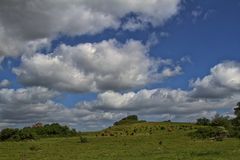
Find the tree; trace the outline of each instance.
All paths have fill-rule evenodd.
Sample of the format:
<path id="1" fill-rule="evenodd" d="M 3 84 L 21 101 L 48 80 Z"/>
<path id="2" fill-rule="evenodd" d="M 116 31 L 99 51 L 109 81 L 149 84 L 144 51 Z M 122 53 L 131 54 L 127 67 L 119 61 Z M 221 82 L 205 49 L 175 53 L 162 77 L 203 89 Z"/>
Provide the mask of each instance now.
<path id="1" fill-rule="evenodd" d="M 136 115 L 130 115 L 124 118 L 119 121 L 115 122 L 114 125 L 119 125 L 128 124 L 137 123 L 144 122 L 146 121 L 138 120 L 138 116 Z"/>
<path id="2" fill-rule="evenodd" d="M 204 117 L 202 118 L 197 119 L 197 123 L 195 124 L 202 125 L 209 125 L 210 124 L 210 120 Z"/>
<path id="3" fill-rule="evenodd" d="M 234 108 L 234 114 L 238 117 L 240 117 L 240 102 L 238 102 L 236 106 L 238 107 Z"/>
<path id="4" fill-rule="evenodd" d="M 238 107 L 234 108 L 234 113 L 236 116 L 233 120 L 233 125 L 236 126 L 240 126 L 240 102 L 238 102 L 236 106 Z"/>
<path id="5" fill-rule="evenodd" d="M 12 139 L 14 136 L 18 131 L 18 129 L 17 129 L 5 128 L 7 129 L 3 129 L 0 134 L 0 140 L 3 141 Z"/>
<path id="6" fill-rule="evenodd" d="M 231 120 L 230 122 L 229 117 L 220 116 L 219 114 L 216 114 L 214 118 L 212 120 L 211 125 L 214 126 L 221 126 L 227 129 L 230 129 L 232 125 L 231 124 Z"/>

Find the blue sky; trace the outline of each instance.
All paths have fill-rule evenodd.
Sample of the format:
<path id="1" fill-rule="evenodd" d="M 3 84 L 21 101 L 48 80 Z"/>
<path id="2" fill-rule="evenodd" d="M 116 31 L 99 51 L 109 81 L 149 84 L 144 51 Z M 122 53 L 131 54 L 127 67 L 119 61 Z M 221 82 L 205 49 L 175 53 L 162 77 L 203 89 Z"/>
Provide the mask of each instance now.
<path id="1" fill-rule="evenodd" d="M 114 3 L 109 3 L 105 0 L 95 3 L 82 0 L 77 3 L 73 1 L 52 2 L 50 6 L 46 0 L 41 4 L 32 1 L 32 5 L 26 4 L 2 2 L 0 21 L 0 57 L 1 61 L 0 80 L 0 117 L 2 121 L 0 127 L 25 125 L 41 121 L 47 123 L 56 122 L 65 123 L 84 130 L 99 129 L 128 114 L 137 114 L 148 120 L 165 120 L 170 117 L 176 121 L 192 121 L 201 116 L 211 117 L 218 112 L 222 114 L 232 116 L 232 109 L 239 99 L 240 87 L 240 23 L 239 19 L 240 13 L 240 2 L 236 0 L 227 1 L 221 0 L 202 1 L 192 0 L 173 0 L 167 1 L 161 0 L 154 2 L 133 2 L 133 7 L 128 7 L 130 2 L 120 2 L 118 6 Z M 88 57 L 87 43 L 91 45 L 91 50 L 95 50 L 97 56 L 104 56 L 102 62 L 98 59 Z M 67 5 L 61 14 L 42 16 L 54 9 L 61 11 L 61 7 Z M 14 112 L 16 104 L 20 104 L 19 112 Z M 113 8 L 106 11 L 105 7 L 107 3 Z M 170 103 L 171 96 L 180 98 Z M 120 56 L 121 60 L 116 67 L 117 60 L 115 56 Z M 138 70 L 131 70 L 129 62 Z M 84 71 L 84 77 L 75 80 L 76 76 L 81 76 Z M 94 16 L 84 17 L 86 12 Z M 83 10 L 82 5 L 92 10 Z M 44 9 L 37 13 L 37 7 Z M 131 55 L 129 51 L 134 52 L 136 48 L 136 54 Z M 99 63 L 104 66 L 93 67 Z M 121 66 L 130 72 L 117 67 Z M 143 77 L 140 80 L 133 77 Z M 51 113 L 55 109 L 56 115 Z M 61 66 L 68 69 L 57 68 Z M 17 5 L 19 10 L 14 9 Z M 116 78 L 117 84 L 112 77 Z M 113 10 L 117 6 L 117 11 Z"/>

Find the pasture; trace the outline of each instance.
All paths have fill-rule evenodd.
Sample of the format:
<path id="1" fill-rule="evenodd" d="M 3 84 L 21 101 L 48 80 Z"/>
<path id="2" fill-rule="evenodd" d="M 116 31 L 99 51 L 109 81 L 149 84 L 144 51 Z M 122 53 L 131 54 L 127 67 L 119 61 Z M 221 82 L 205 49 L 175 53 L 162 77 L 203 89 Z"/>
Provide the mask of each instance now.
<path id="1" fill-rule="evenodd" d="M 189 160 L 240 160 L 240 140 L 232 138 L 225 139 L 224 141 L 202 140 L 191 139 L 188 135 L 188 133 L 195 130 L 198 126 L 191 124 L 180 123 L 148 122 L 140 123 L 116 126 L 110 127 L 100 132 L 82 133 L 83 137 L 87 138 L 87 143 L 80 143 L 80 137 L 43 138 L 38 140 L 17 142 L 0 142 L 0 160 L 136 160 Z"/>

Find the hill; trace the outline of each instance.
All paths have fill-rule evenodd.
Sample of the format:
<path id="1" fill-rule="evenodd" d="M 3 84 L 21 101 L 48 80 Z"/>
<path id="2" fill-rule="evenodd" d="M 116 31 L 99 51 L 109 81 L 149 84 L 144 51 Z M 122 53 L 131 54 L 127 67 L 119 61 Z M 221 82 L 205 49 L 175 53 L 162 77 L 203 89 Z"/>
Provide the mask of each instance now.
<path id="1" fill-rule="evenodd" d="M 218 160 L 236 160 L 240 159 L 239 140 L 234 138 L 228 138 L 223 141 L 220 141 L 193 139 L 187 135 L 202 126 L 189 123 L 161 122 L 142 122 L 135 118 L 131 117 L 129 118 L 125 118 L 117 122 L 121 122 L 98 132 L 90 132 L 82 133 L 82 136 L 88 140 L 81 143 L 81 138 L 77 137 L 68 137 L 42 138 L 38 140 L 31 141 L 11 142 L 0 142 L 0 160 L 14 160 L 18 159 L 23 160 L 33 160 L 37 159 L 54 160 L 79 160 L 77 159 L 86 160 L 110 160 L 114 159 L 119 160 L 156 160 L 160 159 L 167 160 L 201 160 L 205 159 Z"/>

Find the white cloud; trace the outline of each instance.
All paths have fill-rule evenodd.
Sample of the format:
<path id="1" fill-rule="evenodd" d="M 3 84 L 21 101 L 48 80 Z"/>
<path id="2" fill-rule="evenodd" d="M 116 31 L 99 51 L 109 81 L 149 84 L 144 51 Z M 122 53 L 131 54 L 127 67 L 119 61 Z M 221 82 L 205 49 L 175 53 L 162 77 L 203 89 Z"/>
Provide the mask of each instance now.
<path id="1" fill-rule="evenodd" d="M 2 88 L 10 86 L 10 84 L 11 84 L 9 80 L 5 79 L 1 81 L 0 82 L 0 88 Z"/>
<path id="2" fill-rule="evenodd" d="M 120 113 L 109 112 L 97 111 L 92 111 L 85 109 L 76 106 L 72 108 L 68 108 L 60 104 L 53 101 L 54 98 L 60 94 L 55 91 L 50 90 L 46 88 L 38 87 L 29 87 L 31 88 L 9 89 L 0 89 L 0 128 L 10 127 L 14 127 L 30 125 L 37 122 L 50 123 L 56 122 L 70 125 L 74 126 L 75 124 L 78 128 L 83 129 L 83 128 L 88 129 L 88 124 L 94 123 L 99 125 L 99 126 L 120 118 L 121 117 L 126 116 L 126 114 Z"/>
<path id="3" fill-rule="evenodd" d="M 235 93 L 239 93 L 240 91 L 240 64 L 239 62 L 231 61 L 227 61 L 222 63 L 221 63 L 211 68 L 211 73 L 201 79 L 199 78 L 191 83 L 191 84 L 193 88 L 192 94 L 194 97 L 207 98 L 220 98 L 229 97 L 233 95 Z"/>
<path id="4" fill-rule="evenodd" d="M 50 113 L 54 113 L 57 109 L 58 107 L 50 100 L 58 94 L 57 92 L 49 90 L 45 88 L 39 87 L 33 87 L 31 88 L 24 88 L 15 90 L 13 89 L 0 89 L 0 118 L 2 123 L 21 123 L 26 122 L 32 120 L 32 122 L 34 122 L 38 119 L 43 118 L 42 119 Z"/>
<path id="5" fill-rule="evenodd" d="M 56 91 L 51 91 L 46 88 L 38 87 L 32 87 L 30 88 L 21 88 L 16 90 L 12 89 L 1 89 L 0 92 L 0 102 L 3 103 L 16 103 L 14 104 L 23 103 L 42 102 L 46 101 L 54 97 L 58 94 Z"/>
<path id="6" fill-rule="evenodd" d="M 168 37 L 170 36 L 168 32 L 160 32 L 160 37 L 165 37 L 163 38 Z"/>
<path id="7" fill-rule="evenodd" d="M 22 58 L 22 63 L 20 67 L 13 69 L 22 83 L 26 85 L 38 85 L 56 89 L 58 90 L 76 92 L 83 92 L 105 90 L 113 90 L 126 89 L 145 85 L 154 81 L 159 81 L 163 79 L 177 75 L 181 73 L 181 67 L 175 66 L 171 60 L 162 60 L 164 59 L 154 60 L 148 56 L 148 47 L 144 46 L 140 41 L 130 40 L 123 44 L 120 43 L 115 40 L 109 40 L 96 43 L 90 43 L 80 44 L 76 46 L 70 46 L 62 45 L 49 55 L 37 54 L 30 56 L 26 56 Z M 161 73 L 161 68 L 163 68 Z"/>
<path id="8" fill-rule="evenodd" d="M 18 55 L 24 52 L 35 52 L 31 50 L 36 48 L 28 48 L 29 43 L 37 43 L 40 41 L 50 41 L 60 33 L 73 36 L 87 34 L 94 34 L 102 32 L 104 29 L 109 28 L 118 29 L 121 25 L 121 19 L 130 13 L 135 13 L 137 18 L 141 24 L 151 23 L 154 26 L 158 26 L 164 24 L 166 20 L 177 14 L 180 6 L 180 0 L 150 0 L 146 1 L 142 0 L 130 0 L 132 1 L 124 0 L 100 0 L 96 1 L 82 0 L 41 0 L 43 1 L 31 0 L 21 2 L 17 0 L 1 0 L 0 5 L 0 54 L 5 55 Z M 138 29 L 140 27 L 134 27 L 134 29 Z"/>
<path id="9" fill-rule="evenodd" d="M 140 22 L 142 21 L 132 17 L 130 18 L 122 25 L 122 29 L 125 30 L 133 31 L 138 30 L 142 30 L 146 28 L 147 27 L 147 23 Z"/>
<path id="10" fill-rule="evenodd" d="M 11 127 L 19 126 L 30 125 L 36 122 L 50 123 L 55 122 L 66 124 L 82 129 L 100 129 L 112 124 L 115 121 L 120 119 L 128 114 L 136 114 L 147 120 L 169 120 L 167 119 L 182 121 L 193 121 L 197 118 L 204 116 L 210 118 L 215 114 L 217 109 L 232 109 L 240 96 L 236 95 L 230 98 L 222 99 L 214 101 L 203 99 L 196 99 L 191 97 L 187 91 L 168 89 L 158 89 L 148 90 L 144 89 L 137 92 L 121 93 L 110 91 L 99 94 L 96 100 L 92 101 L 81 102 L 73 107 L 69 108 L 53 101 L 54 98 L 60 94 L 57 92 L 40 87 L 32 87 L 28 88 L 15 90 L 11 89 L 0 89 L 0 128 L 8 126 L 13 126 Z"/>
<path id="11" fill-rule="evenodd" d="M 219 100 L 201 99 L 192 97 L 189 91 L 185 91 L 178 89 L 179 90 L 170 89 L 166 89 L 160 88 L 158 89 L 148 90 L 144 89 L 137 92 L 120 93 L 109 91 L 99 94 L 97 100 L 88 107 L 89 109 L 91 108 L 92 110 L 99 109 L 107 111 L 112 111 L 116 110 L 128 112 L 131 111 L 141 115 L 152 115 L 156 114 L 160 115 L 167 114 L 176 115 L 176 117 L 182 115 L 197 115 L 197 113 L 204 111 L 209 112 L 214 111 L 218 109 L 230 109 L 235 106 L 235 102 L 236 103 L 240 97 L 239 93 L 230 98 L 218 99 Z"/>
<path id="12" fill-rule="evenodd" d="M 0 89 L 0 126 L 26 124 L 28 124 L 39 121 L 47 123 L 54 122 L 58 122 L 71 125 L 79 128 L 92 129 L 100 129 L 129 114 L 136 114 L 148 120 L 166 120 L 170 119 L 174 121 L 193 121 L 198 118 L 203 116 L 209 118 L 216 114 L 219 109 L 226 111 L 225 115 L 232 115 L 232 109 L 240 99 L 239 84 L 239 63 L 237 62 L 228 61 L 218 64 L 211 69 L 211 74 L 198 81 L 193 82 L 194 88 L 190 91 L 178 89 L 168 89 L 164 88 L 148 89 L 142 89 L 136 92 L 129 92 L 121 93 L 114 91 L 108 91 L 98 94 L 96 100 L 86 101 L 80 102 L 73 107 L 69 108 L 53 101 L 54 98 L 60 94 L 55 91 L 40 87 L 33 87 L 22 89 Z M 224 93 L 216 94 L 201 97 L 195 93 L 214 93 L 210 91 L 216 89 L 220 92 L 219 87 L 225 87 L 225 90 L 232 96 L 221 96 L 226 94 Z M 162 63 L 171 64 L 171 60 L 162 60 Z M 60 55 L 51 58 L 62 57 Z M 53 62 L 58 64 L 58 60 Z M 199 90 L 200 86 L 202 90 Z"/>

